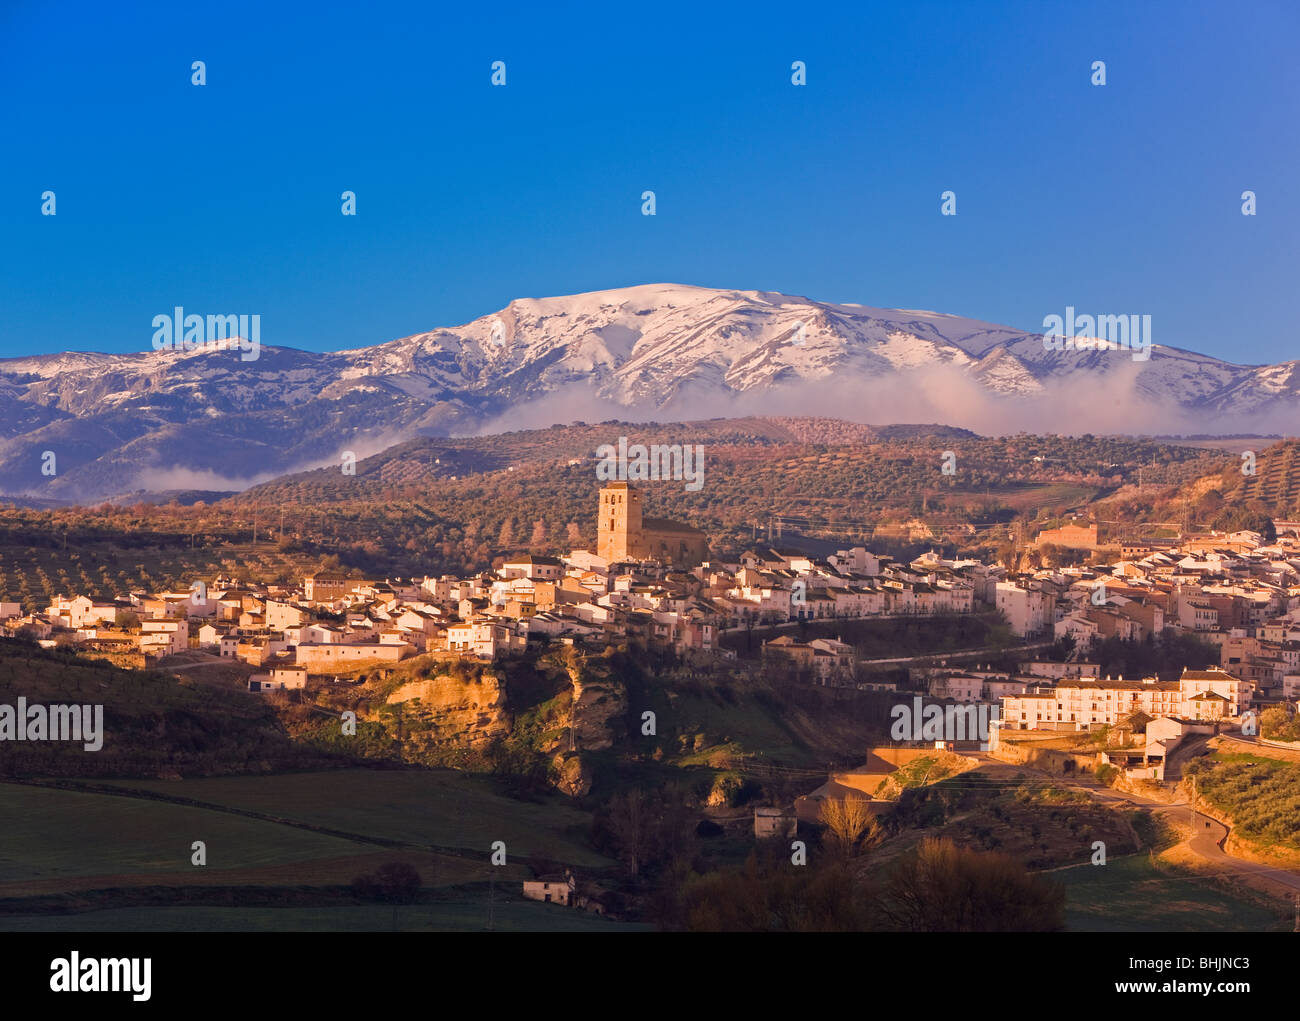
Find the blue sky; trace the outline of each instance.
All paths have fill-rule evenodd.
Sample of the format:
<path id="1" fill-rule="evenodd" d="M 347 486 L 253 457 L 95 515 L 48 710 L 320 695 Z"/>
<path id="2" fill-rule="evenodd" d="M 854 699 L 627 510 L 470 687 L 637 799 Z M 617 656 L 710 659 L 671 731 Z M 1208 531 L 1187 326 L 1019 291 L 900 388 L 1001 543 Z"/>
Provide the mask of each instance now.
<path id="1" fill-rule="evenodd" d="M 1248 363 L 1300 358 L 1293 304 L 1300 262 L 1300 202 L 1297 198 L 1300 6 L 1293 3 L 943 3 L 556 5 L 319 4 L 286 11 L 266 3 L 67 4 L 10 0 L 0 6 L 0 356 L 67 350 L 147 350 L 154 316 L 182 304 L 189 312 L 261 314 L 263 343 L 326 350 L 374 343 L 486 315 L 513 299 L 662 281 L 785 292 L 826 300 L 945 311 L 1038 331 L 1048 313 L 1152 314 L 1153 340 Z M 506 60 L 508 85 L 491 87 L 490 64 Z M 1240 193 L 1257 192 L 1258 216 L 1242 217 Z M 956 192 L 958 216 L 940 216 L 942 191 Z M 344 189 L 357 193 L 358 216 L 339 214 Z M 40 216 L 42 191 L 56 191 L 57 216 Z M 792 60 L 807 62 L 807 86 L 790 84 Z M 657 216 L 640 215 L 643 190 L 657 192 Z M 207 85 L 191 86 L 191 61 L 206 61 Z M 1107 85 L 1090 84 L 1091 62 L 1107 62 Z"/>

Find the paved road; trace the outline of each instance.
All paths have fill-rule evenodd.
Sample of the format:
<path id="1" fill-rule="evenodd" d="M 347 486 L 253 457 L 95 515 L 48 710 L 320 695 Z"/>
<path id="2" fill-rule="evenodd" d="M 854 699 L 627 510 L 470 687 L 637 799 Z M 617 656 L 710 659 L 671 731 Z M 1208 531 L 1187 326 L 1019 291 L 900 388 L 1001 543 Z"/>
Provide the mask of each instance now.
<path id="1" fill-rule="evenodd" d="M 1194 853 L 1215 866 L 1217 873 L 1239 879 L 1261 881 L 1269 885 L 1279 894 L 1300 894 L 1300 875 L 1284 869 L 1243 859 L 1225 851 L 1224 844 L 1230 832 L 1227 826 L 1199 812 L 1192 813 L 1186 798 L 1171 804 L 1153 800 L 1134 793 L 1119 792 L 1093 779 L 1080 778 L 1068 780 L 1021 765 L 1016 768 L 1051 778 L 1059 784 L 1085 793 L 1104 804 L 1118 806 L 1125 803 L 1150 810 L 1153 814 L 1179 820 L 1185 824 L 1191 821 L 1192 835 L 1184 844 Z M 1003 766 L 1008 764 L 985 753 L 964 753 L 978 759 Z"/>
<path id="2" fill-rule="evenodd" d="M 930 661 L 958 657 L 987 654 L 992 656 L 1051 647 L 1055 642 L 1041 642 L 1028 645 L 1018 645 L 1006 647 L 990 647 L 925 654 L 907 657 L 883 659 L 860 660 L 859 665 L 877 665 L 910 663 L 923 660 Z"/>
<path id="3" fill-rule="evenodd" d="M 801 622 L 810 625 L 826 625 L 840 623 L 854 623 L 895 620 L 922 621 L 948 620 L 962 618 L 977 619 L 986 615 L 988 611 L 966 613 L 940 613 L 932 614 L 912 613 L 870 614 L 859 616 L 838 616 L 811 618 Z M 757 624 L 752 628 L 745 624 L 719 629 L 719 634 L 739 634 L 752 630 L 756 635 L 761 632 L 782 630 L 800 627 L 800 620 L 789 620 L 776 623 Z"/>
<path id="4" fill-rule="evenodd" d="M 200 668 L 239 665 L 244 661 L 224 659 L 219 661 L 201 662 L 193 662 L 184 664 L 161 666 L 155 667 L 162 670 L 176 672 Z"/>
<path id="5" fill-rule="evenodd" d="M 1285 761 L 1293 762 L 1300 758 L 1300 752 L 1292 748 L 1286 748 L 1262 743 L 1256 738 L 1247 739 L 1226 734 L 1218 735 L 1222 741 L 1233 744 L 1243 751 L 1247 751 L 1253 754 L 1269 756 Z"/>
<path id="6" fill-rule="evenodd" d="M 1230 831 L 1227 826 L 1204 814 L 1192 811 L 1185 797 L 1171 804 L 1166 804 L 1134 794 L 1126 794 L 1092 785 L 1082 780 L 1077 786 L 1103 802 L 1115 803 L 1124 801 L 1150 810 L 1153 815 L 1160 815 L 1186 823 L 1191 822 L 1192 834 L 1186 844 L 1193 853 L 1216 866 L 1217 871 L 1235 878 L 1265 881 L 1292 893 L 1300 893 L 1300 875 L 1286 870 L 1234 856 L 1223 848 Z"/>
<path id="7" fill-rule="evenodd" d="M 1216 865 L 1220 871 L 1238 878 L 1262 880 L 1283 888 L 1294 894 L 1300 894 L 1300 875 L 1283 869 L 1236 857 L 1225 851 L 1223 846 L 1229 834 L 1229 827 L 1197 811 L 1194 815 L 1194 830 L 1188 845 L 1193 852 Z M 1187 811 L 1185 805 L 1181 810 L 1169 805 L 1166 812 Z"/>

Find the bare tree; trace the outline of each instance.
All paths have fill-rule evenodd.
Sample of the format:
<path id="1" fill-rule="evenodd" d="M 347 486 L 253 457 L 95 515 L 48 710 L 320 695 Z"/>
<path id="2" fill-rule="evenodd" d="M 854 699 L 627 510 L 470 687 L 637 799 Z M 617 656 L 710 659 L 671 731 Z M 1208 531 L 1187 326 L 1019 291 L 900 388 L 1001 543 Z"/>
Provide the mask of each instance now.
<path id="1" fill-rule="evenodd" d="M 868 799 L 861 796 L 846 796 L 842 798 L 828 798 L 822 801 L 820 814 L 821 820 L 825 825 L 833 843 L 844 857 L 852 856 L 861 837 L 875 828 L 874 818 L 868 806 Z"/>
<path id="2" fill-rule="evenodd" d="M 1029 872 L 1022 863 L 1005 854 L 958 848 L 951 840 L 928 838 L 898 864 L 885 892 L 881 911 L 892 929 L 917 932 L 953 931 L 982 932 L 1026 931 L 1058 931 L 1064 927 L 1065 894 L 1063 884 Z"/>
<path id="3" fill-rule="evenodd" d="M 651 819 L 645 799 L 639 789 L 633 789 L 612 798 L 609 808 L 608 823 L 610 831 L 618 845 L 621 854 L 629 868 L 630 877 L 635 880 L 647 849 Z"/>

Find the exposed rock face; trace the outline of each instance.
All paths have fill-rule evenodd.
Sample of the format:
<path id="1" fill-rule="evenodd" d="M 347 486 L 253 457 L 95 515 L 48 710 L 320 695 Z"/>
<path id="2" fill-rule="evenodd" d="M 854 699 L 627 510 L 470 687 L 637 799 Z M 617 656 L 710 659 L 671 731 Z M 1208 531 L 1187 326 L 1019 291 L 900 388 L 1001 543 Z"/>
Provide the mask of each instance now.
<path id="1" fill-rule="evenodd" d="M 506 710 L 506 696 L 500 677 L 486 673 L 477 681 L 464 681 L 445 674 L 429 680 L 413 681 L 403 685 L 391 694 L 387 700 L 389 705 L 404 703 L 404 716 L 413 730 L 421 730 L 432 745 L 483 745 L 508 732 L 509 722 Z"/>
<path id="2" fill-rule="evenodd" d="M 581 751 L 597 751 L 610 748 L 614 742 L 614 728 L 622 726 L 622 719 L 627 710 L 626 689 L 621 681 L 613 677 L 596 675 L 592 671 L 572 667 L 569 671 L 573 689 L 570 713 L 575 731 L 576 748 Z"/>
<path id="3" fill-rule="evenodd" d="M 554 757 L 552 764 L 555 771 L 555 788 L 570 797 L 583 797 L 590 791 L 593 779 L 591 769 L 577 752 L 562 752 Z"/>

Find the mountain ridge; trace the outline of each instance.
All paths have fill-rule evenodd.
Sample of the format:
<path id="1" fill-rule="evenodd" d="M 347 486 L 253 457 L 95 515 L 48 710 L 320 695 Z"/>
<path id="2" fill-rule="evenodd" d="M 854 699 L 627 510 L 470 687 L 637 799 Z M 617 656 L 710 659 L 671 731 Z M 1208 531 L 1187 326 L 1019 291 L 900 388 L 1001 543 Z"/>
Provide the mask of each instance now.
<path id="1" fill-rule="evenodd" d="M 1300 411 L 1300 363 L 1238 364 L 1161 344 L 1152 345 L 1149 361 L 1134 361 L 1127 351 L 1051 351 L 1038 335 L 953 314 L 827 302 L 771 291 L 718 289 L 678 284 L 648 284 L 562 296 L 514 299 L 504 308 L 461 324 L 331 353 L 264 344 L 256 361 L 230 351 L 65 352 L 0 360 L 0 493 L 88 501 L 140 489 L 240 490 L 273 476 L 339 462 L 345 450 L 361 456 L 417 435 L 469 435 L 585 419 L 654 417 L 678 420 L 817 413 L 873 423 L 932 421 L 982 432 L 1043 431 L 1091 433 L 1204 431 L 1209 421 L 1227 431 L 1260 432 Z M 56 455 L 55 474 L 42 473 L 47 451 Z"/>

